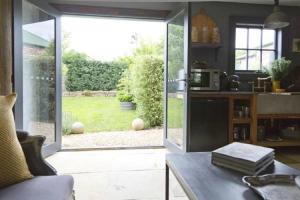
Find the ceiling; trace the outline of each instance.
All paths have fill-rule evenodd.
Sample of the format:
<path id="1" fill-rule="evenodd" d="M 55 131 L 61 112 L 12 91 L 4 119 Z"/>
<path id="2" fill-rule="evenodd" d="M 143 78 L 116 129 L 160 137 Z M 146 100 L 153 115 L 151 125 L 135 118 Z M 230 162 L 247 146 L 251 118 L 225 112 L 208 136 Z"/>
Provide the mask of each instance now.
<path id="1" fill-rule="evenodd" d="M 133 4 L 140 4 L 149 3 L 149 5 L 154 3 L 158 3 L 162 8 L 163 9 L 167 8 L 169 6 L 174 6 L 176 2 L 188 2 L 186 1 L 193 2 L 207 2 L 211 1 L 226 2 L 244 3 L 263 4 L 273 4 L 275 0 L 47 0 L 52 3 L 69 4 L 94 5 L 92 6 L 105 6 L 103 5 L 109 6 L 113 6 L 117 4 L 123 5 L 128 4 L 129 4 L 131 8 Z M 280 5 L 293 6 L 300 6 L 300 0 L 280 0 Z"/>

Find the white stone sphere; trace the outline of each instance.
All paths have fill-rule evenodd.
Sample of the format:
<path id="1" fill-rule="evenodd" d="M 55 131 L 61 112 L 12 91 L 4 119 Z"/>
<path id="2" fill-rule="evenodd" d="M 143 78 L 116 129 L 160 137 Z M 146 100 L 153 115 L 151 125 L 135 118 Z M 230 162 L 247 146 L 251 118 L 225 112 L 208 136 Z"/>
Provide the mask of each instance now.
<path id="1" fill-rule="evenodd" d="M 133 120 L 132 123 L 132 128 L 136 131 L 143 130 L 144 128 L 144 121 L 142 119 L 138 118 L 137 118 Z"/>
<path id="2" fill-rule="evenodd" d="M 83 134 L 84 132 L 84 124 L 80 122 L 76 122 L 72 124 L 71 133 L 74 134 Z"/>

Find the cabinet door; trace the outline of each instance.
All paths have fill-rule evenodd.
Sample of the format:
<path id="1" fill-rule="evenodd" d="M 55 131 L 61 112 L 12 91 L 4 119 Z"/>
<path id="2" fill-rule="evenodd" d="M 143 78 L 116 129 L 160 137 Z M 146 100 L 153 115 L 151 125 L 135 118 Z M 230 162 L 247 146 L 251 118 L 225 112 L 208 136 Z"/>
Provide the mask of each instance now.
<path id="1" fill-rule="evenodd" d="M 190 23 L 190 4 L 186 3 L 183 9 L 173 15 L 167 22 L 167 30 L 165 68 L 165 133 L 164 144 L 172 151 L 186 152 L 188 145 L 189 117 L 189 89 L 188 83 L 189 65 Z"/>

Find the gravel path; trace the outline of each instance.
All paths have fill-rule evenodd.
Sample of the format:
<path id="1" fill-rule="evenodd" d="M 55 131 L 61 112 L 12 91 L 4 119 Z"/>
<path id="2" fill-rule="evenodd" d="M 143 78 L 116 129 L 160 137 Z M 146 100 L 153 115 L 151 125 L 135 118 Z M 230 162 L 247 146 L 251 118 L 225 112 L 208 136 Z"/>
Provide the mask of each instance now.
<path id="1" fill-rule="evenodd" d="M 125 131 L 111 132 L 89 133 L 77 135 L 71 135 L 63 136 L 62 145 L 63 149 L 84 148 L 100 148 L 123 147 L 136 147 L 159 146 L 163 146 L 163 129 L 148 129 L 150 130 L 134 131 Z"/>

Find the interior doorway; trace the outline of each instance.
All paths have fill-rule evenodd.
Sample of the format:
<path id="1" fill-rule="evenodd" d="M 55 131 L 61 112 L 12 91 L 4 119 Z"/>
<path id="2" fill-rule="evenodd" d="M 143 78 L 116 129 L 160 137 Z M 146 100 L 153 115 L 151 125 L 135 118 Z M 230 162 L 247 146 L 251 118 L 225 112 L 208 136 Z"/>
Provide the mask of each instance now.
<path id="1" fill-rule="evenodd" d="M 117 148 L 150 148 L 163 146 L 163 78 L 165 26 L 165 22 L 161 21 L 133 19 L 73 16 L 63 16 L 61 21 L 63 37 L 62 42 L 63 49 L 62 64 L 62 149 L 102 148 L 106 149 Z"/>

